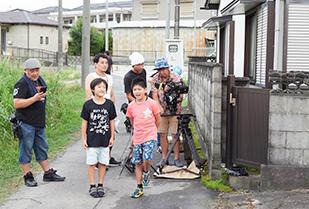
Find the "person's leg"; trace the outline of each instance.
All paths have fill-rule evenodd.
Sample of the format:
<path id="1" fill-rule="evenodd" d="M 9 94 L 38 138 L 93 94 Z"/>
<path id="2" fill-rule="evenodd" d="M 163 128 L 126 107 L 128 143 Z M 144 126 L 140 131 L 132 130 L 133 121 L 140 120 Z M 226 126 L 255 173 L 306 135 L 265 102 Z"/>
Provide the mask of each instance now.
<path id="1" fill-rule="evenodd" d="M 20 164 L 24 173 L 25 176 L 29 171 L 30 173 L 30 163 L 26 163 L 28 164 Z"/>
<path id="2" fill-rule="evenodd" d="M 154 140 L 149 140 L 151 141 L 147 141 L 142 145 L 143 153 L 143 166 L 144 170 L 142 176 L 142 182 L 144 186 L 148 186 L 150 183 L 150 173 L 149 168 L 151 167 L 152 161 L 153 152 L 155 147 L 156 141 Z"/>
<path id="3" fill-rule="evenodd" d="M 38 162 L 42 168 L 44 172 L 46 172 L 50 170 L 50 169 L 49 165 L 48 160 L 43 160 L 45 161 Z"/>
<path id="4" fill-rule="evenodd" d="M 106 172 L 106 165 L 99 163 L 98 178 L 98 184 L 103 184 Z"/>
<path id="5" fill-rule="evenodd" d="M 93 165 L 88 165 L 88 173 L 90 184 L 91 185 L 95 185 L 95 164 Z"/>
<path id="6" fill-rule="evenodd" d="M 162 151 L 162 159 L 165 159 L 167 154 L 169 145 L 167 135 L 168 137 L 168 133 L 160 133 L 160 140 Z"/>
<path id="7" fill-rule="evenodd" d="M 174 160 L 179 160 L 180 146 L 180 140 L 178 140 L 175 145 L 173 149 L 174 153 Z M 175 134 L 171 134 L 172 136 L 173 142 L 175 139 Z"/>
<path id="8" fill-rule="evenodd" d="M 136 178 L 138 186 L 140 184 L 142 184 L 142 176 L 143 168 L 143 164 L 136 164 L 136 168 L 135 173 L 136 171 Z"/>

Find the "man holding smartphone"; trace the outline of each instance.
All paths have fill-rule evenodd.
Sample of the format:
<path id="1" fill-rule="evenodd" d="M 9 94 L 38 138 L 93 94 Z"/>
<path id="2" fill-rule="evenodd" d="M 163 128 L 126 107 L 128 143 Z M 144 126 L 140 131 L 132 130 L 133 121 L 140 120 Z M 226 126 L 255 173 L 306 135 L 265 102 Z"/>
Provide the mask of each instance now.
<path id="1" fill-rule="evenodd" d="M 41 66 L 38 60 L 30 58 L 24 63 L 25 67 L 23 77 L 14 85 L 14 106 L 16 110 L 15 114 L 18 120 L 22 122 L 20 128 L 21 126 L 22 135 L 19 139 L 19 162 L 24 172 L 24 177 L 25 185 L 30 187 L 37 186 L 37 184 L 30 170 L 30 164 L 32 156 L 32 150 L 34 151 L 36 160 L 44 170 L 43 181 L 64 181 L 65 177 L 60 176 L 56 174 L 56 171 L 49 167 L 47 152 L 49 148 L 45 133 L 45 120 L 46 98 L 46 92 L 47 86 L 43 78 L 39 75 Z"/>

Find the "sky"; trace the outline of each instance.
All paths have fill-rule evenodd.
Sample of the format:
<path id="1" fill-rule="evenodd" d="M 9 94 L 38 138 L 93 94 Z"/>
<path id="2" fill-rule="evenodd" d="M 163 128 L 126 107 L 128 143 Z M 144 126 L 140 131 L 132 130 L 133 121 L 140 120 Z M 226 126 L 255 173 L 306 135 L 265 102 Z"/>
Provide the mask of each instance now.
<path id="1" fill-rule="evenodd" d="M 0 11 L 3 12 L 15 9 L 17 8 L 26 10 L 30 11 L 34 11 L 40 9 L 51 6 L 58 6 L 58 0 L 1 0 L 0 7 Z M 62 0 L 62 4 L 63 8 L 66 8 L 71 9 L 83 5 L 84 0 Z M 90 3 L 104 3 L 107 1 L 105 0 L 91 0 Z M 108 0 L 109 2 L 118 1 L 120 0 Z"/>

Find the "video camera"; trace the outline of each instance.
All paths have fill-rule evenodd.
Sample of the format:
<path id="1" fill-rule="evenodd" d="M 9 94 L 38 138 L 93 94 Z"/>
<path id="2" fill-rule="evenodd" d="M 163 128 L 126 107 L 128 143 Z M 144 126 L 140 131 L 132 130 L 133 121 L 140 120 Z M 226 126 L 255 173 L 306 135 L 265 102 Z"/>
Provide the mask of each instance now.
<path id="1" fill-rule="evenodd" d="M 13 132 L 15 137 L 20 138 L 22 137 L 22 133 L 20 125 L 21 125 L 21 121 L 18 120 L 15 114 L 11 114 L 9 117 L 9 121 L 13 124 Z"/>
<path id="2" fill-rule="evenodd" d="M 187 94 L 189 89 L 188 90 L 188 86 L 185 85 L 183 81 L 177 82 L 172 82 L 171 78 L 161 83 L 160 82 L 156 82 L 155 84 L 155 87 L 160 90 L 163 88 L 164 90 L 164 97 L 165 109 L 167 109 L 171 110 L 171 114 L 173 115 L 176 113 L 177 109 L 177 104 L 182 101 L 180 101 L 176 100 L 181 97 L 179 96 L 182 94 Z"/>

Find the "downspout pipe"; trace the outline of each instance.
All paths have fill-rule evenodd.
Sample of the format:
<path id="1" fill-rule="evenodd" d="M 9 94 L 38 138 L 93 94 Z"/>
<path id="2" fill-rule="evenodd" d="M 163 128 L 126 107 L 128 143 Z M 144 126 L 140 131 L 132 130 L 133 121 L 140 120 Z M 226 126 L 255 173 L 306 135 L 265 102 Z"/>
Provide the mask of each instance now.
<path id="1" fill-rule="evenodd" d="M 280 26 L 280 0 L 275 0 L 275 22 L 274 45 L 274 69 L 272 70 L 278 70 L 279 60 L 279 44 Z"/>

